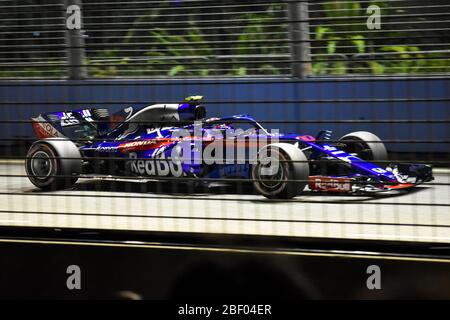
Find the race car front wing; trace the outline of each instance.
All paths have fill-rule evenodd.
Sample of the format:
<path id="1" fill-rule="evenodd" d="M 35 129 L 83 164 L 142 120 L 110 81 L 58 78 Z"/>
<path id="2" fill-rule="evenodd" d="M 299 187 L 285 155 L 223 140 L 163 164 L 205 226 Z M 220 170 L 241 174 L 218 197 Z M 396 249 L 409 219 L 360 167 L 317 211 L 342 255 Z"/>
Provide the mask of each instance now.
<path id="1" fill-rule="evenodd" d="M 316 191 L 322 191 L 340 193 L 353 193 L 380 192 L 394 190 L 402 190 L 409 189 L 417 185 L 434 180 L 431 166 L 422 164 L 410 164 L 405 163 L 401 164 L 390 165 L 385 169 L 393 173 L 397 181 L 393 182 L 380 181 L 372 176 L 357 174 L 349 176 L 331 176 L 315 175 L 309 177 L 308 185 L 311 190 Z"/>

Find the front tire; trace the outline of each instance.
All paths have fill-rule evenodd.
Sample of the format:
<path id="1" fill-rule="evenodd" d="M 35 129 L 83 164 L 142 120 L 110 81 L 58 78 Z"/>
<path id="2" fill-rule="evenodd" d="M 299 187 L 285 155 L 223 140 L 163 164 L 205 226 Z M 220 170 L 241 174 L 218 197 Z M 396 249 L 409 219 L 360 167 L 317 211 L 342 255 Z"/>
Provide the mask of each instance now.
<path id="1" fill-rule="evenodd" d="M 252 167 L 252 177 L 254 186 L 257 192 L 270 199 L 290 199 L 300 194 L 306 186 L 309 175 L 309 165 L 306 157 L 302 151 L 293 145 L 284 143 L 277 143 L 268 145 L 261 149 L 258 155 L 258 163 Z"/>
<path id="2" fill-rule="evenodd" d="M 47 139 L 36 142 L 32 145 L 27 153 L 25 165 L 27 175 L 31 183 L 42 190 L 55 190 L 66 189 L 72 187 L 78 179 L 78 175 L 82 172 L 82 162 L 80 152 L 74 143 L 68 140 L 52 139 Z"/>
<path id="3" fill-rule="evenodd" d="M 379 137 L 372 133 L 364 131 L 359 131 L 350 133 L 340 138 L 339 141 L 345 145 L 344 150 L 348 153 L 352 153 L 356 154 L 360 158 L 367 161 L 373 161 L 375 162 L 380 161 L 382 162 L 388 160 L 388 154 L 385 145 Z"/>

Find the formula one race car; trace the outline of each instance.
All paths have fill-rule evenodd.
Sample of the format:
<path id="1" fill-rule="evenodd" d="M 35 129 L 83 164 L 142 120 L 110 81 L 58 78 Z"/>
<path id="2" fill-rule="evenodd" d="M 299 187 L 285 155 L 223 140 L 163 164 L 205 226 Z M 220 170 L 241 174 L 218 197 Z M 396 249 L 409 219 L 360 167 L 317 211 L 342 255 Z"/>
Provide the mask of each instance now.
<path id="1" fill-rule="evenodd" d="M 249 115 L 237 115 L 221 118 L 205 119 L 206 109 L 200 104 L 201 96 L 190 96 L 181 104 L 154 104 L 135 111 L 131 106 L 111 115 L 107 109 L 92 108 L 42 114 L 32 119 L 34 132 L 39 139 L 30 148 L 26 158 L 26 172 L 31 182 L 40 189 L 51 190 L 68 188 L 74 185 L 79 177 L 96 178 L 140 178 L 208 184 L 226 181 L 247 181 L 253 183 L 257 192 L 268 198 L 290 199 L 305 190 L 352 193 L 376 192 L 411 188 L 418 184 L 433 180 L 431 167 L 423 164 L 389 164 L 386 148 L 380 139 L 372 133 L 361 131 L 350 133 L 333 142 L 329 131 L 321 131 L 317 136 L 293 134 L 270 133 Z"/>

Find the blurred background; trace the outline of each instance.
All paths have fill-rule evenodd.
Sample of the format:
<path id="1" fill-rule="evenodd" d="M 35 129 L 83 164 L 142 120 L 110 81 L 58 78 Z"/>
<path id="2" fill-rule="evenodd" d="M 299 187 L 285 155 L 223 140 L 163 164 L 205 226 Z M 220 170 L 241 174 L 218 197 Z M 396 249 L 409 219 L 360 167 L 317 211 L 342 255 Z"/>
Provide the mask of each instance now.
<path id="1" fill-rule="evenodd" d="M 1 78 L 43 79 L 89 78 L 163 78 L 255 76 L 300 76 L 427 75 L 444 75 L 449 72 L 449 4 L 446 0 L 420 1 L 409 0 L 371 1 L 211 1 L 97 1 L 31 1 L 1 1 L 2 42 L 1 63 Z M 81 41 L 71 44 L 66 28 L 67 5 L 79 5 L 82 11 Z M 367 19 L 375 12 L 367 13 L 367 8 L 375 4 L 380 10 L 382 24 L 379 29 L 368 29 Z M 73 68 L 68 64 L 69 56 L 74 52 L 80 54 L 80 66 Z M 293 70 L 291 64 L 309 64 L 308 68 Z M 69 73 L 69 69 L 77 69 L 79 74 Z"/>
<path id="2" fill-rule="evenodd" d="M 124 298 L 123 290 L 137 292 L 146 298 L 205 296 L 211 282 L 217 281 L 215 295 L 278 296 L 296 298 L 449 298 L 450 189 L 449 185 L 450 55 L 450 1 L 443 0 L 326 1 L 148 0 L 127 1 L 113 0 L 0 0 L 0 251 L 0 267 L 4 268 L 2 297 L 29 298 Z M 27 150 L 35 139 L 29 119 L 41 113 L 82 108 L 106 108 L 112 113 L 129 106 L 137 108 L 157 103 L 176 103 L 194 94 L 203 95 L 209 118 L 248 113 L 269 129 L 315 135 L 322 129 L 332 130 L 335 140 L 347 133 L 364 129 L 382 137 L 392 160 L 432 164 L 437 178 L 407 194 L 366 196 L 307 194 L 287 202 L 271 202 L 242 187 L 199 188 L 177 187 L 146 181 L 127 182 L 82 180 L 71 190 L 40 192 L 27 180 L 23 164 Z M 78 293 L 65 290 L 66 264 L 84 264 L 90 281 L 103 280 L 96 290 L 88 285 Z M 367 265 L 378 262 L 388 273 L 385 292 L 371 292 L 365 286 Z M 7 280 L 19 278 L 22 264 L 34 266 L 43 276 L 38 279 Z M 257 283 L 273 274 L 279 275 L 262 290 Z M 121 277 L 110 265 L 120 265 Z M 105 243 L 117 245 L 105 250 Z M 262 260 L 255 264 L 254 253 Z"/>

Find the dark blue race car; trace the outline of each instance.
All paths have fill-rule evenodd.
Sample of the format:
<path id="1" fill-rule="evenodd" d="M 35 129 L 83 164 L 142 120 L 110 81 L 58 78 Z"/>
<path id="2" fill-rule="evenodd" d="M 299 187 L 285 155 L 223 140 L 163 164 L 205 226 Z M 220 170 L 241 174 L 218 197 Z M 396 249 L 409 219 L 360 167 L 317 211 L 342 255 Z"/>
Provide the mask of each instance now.
<path id="1" fill-rule="evenodd" d="M 314 136 L 302 134 L 284 134 L 267 130 L 249 115 L 237 115 L 221 118 L 205 119 L 206 109 L 200 102 L 201 96 L 192 96 L 178 104 L 156 104 L 135 110 L 130 106 L 110 116 L 107 109 L 92 108 L 42 114 L 32 119 L 34 132 L 39 139 L 30 147 L 26 160 L 26 172 L 31 182 L 40 189 L 53 190 L 69 188 L 75 184 L 79 177 L 131 179 L 135 177 L 168 181 L 175 181 L 203 184 L 244 181 L 252 182 L 257 192 L 268 198 L 288 199 L 299 195 L 307 188 L 318 191 L 353 193 L 376 192 L 411 188 L 418 184 L 433 180 L 431 167 L 424 164 L 390 163 L 385 146 L 376 135 L 363 131 L 350 133 L 333 142 L 329 131 L 322 131 Z"/>

